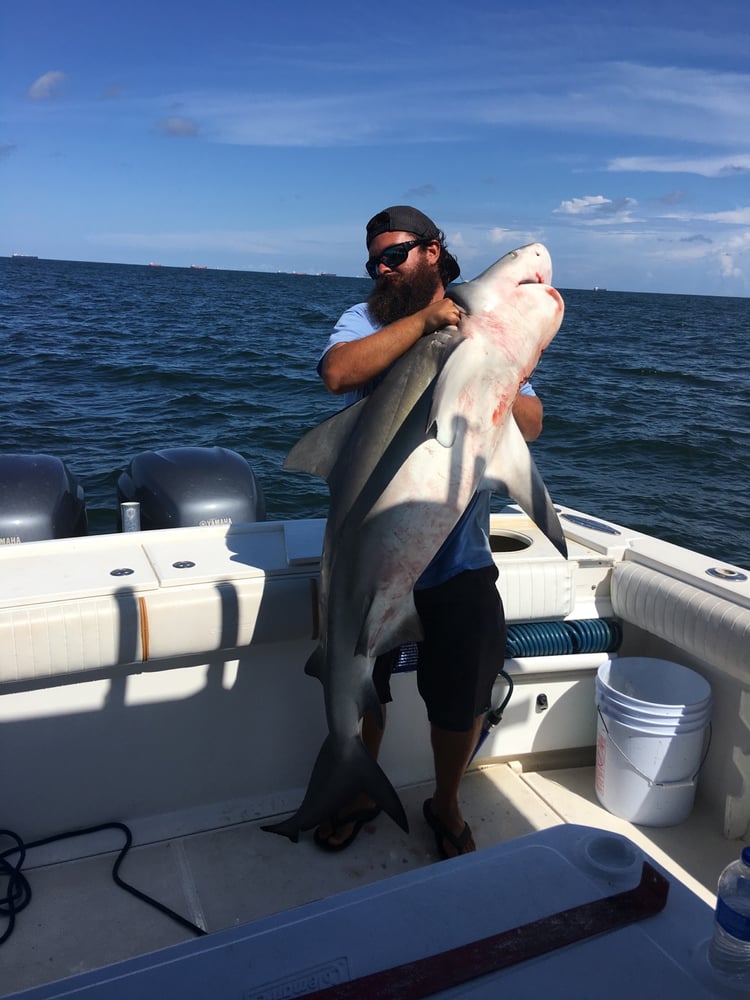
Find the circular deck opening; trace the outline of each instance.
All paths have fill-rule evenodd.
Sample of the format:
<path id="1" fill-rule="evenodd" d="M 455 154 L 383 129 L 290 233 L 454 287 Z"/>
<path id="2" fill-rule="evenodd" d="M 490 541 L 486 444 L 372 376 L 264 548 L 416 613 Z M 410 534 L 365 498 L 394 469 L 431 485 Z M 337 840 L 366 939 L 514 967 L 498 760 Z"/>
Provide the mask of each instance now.
<path id="1" fill-rule="evenodd" d="M 532 539 L 524 535 L 511 532 L 491 533 L 490 540 L 490 545 L 493 553 L 511 552 L 522 551 L 532 545 Z"/>

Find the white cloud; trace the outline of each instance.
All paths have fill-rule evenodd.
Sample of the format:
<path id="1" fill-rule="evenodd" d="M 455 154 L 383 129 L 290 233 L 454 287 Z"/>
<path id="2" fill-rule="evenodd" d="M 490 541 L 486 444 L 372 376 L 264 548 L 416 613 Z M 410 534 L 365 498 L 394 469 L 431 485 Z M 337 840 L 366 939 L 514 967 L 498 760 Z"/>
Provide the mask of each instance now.
<path id="1" fill-rule="evenodd" d="M 750 170 L 750 153 L 742 151 L 738 138 L 750 134 L 749 75 L 603 61 L 572 68 L 568 62 L 550 67 L 544 75 L 521 70 L 504 73 L 473 71 L 423 83 L 415 82 L 405 91 L 399 84 L 390 89 L 367 63 L 357 68 L 331 66 L 335 79 L 323 78 L 319 87 L 285 91 L 279 74 L 272 75 L 274 90 L 265 85 L 254 89 L 201 90 L 161 94 L 146 102 L 131 101 L 129 106 L 140 111 L 150 103 L 162 110 L 166 100 L 174 117 L 165 119 L 162 126 L 168 135 L 197 135 L 199 121 L 201 136 L 211 141 L 231 145 L 326 148 L 401 142 L 461 142 L 477 133 L 500 133 L 506 126 L 571 135 L 639 135 L 711 143 L 714 148 L 741 149 L 736 155 L 716 155 L 703 158 L 614 157 L 607 168 L 610 172 L 679 170 L 682 161 L 687 171 L 714 175 Z M 38 99 L 52 96 L 67 77 L 54 70 L 37 79 L 28 93 Z M 372 101 L 373 86 L 377 86 L 378 101 Z"/>
<path id="2" fill-rule="evenodd" d="M 418 134 L 414 134 L 413 108 L 409 105 L 397 107 L 390 101 L 387 113 L 377 108 L 363 116 L 362 104 L 366 97 L 360 89 L 354 89 L 335 96 L 321 95 L 303 96 L 239 94 L 188 94 L 174 96 L 172 101 L 188 109 L 193 116 L 207 123 L 204 131 L 213 141 L 234 145 L 293 147 L 333 147 L 363 144 L 372 145 L 383 141 L 407 138 L 424 142 L 432 137 L 429 125 Z M 418 114 L 426 117 L 419 104 Z"/>
<path id="3" fill-rule="evenodd" d="M 706 177 L 719 177 L 750 172 L 750 153 L 741 153 L 737 154 L 724 154 L 711 157 L 690 158 L 678 157 L 621 157 L 611 160 L 606 168 L 609 172 L 670 173 L 682 173 L 695 174 Z"/>
<path id="4" fill-rule="evenodd" d="M 498 74 L 478 72 L 475 64 L 462 76 L 459 67 L 447 78 L 390 89 L 380 78 L 379 66 L 375 85 L 368 64 L 354 71 L 337 66 L 337 87 L 295 93 L 262 89 L 251 92 L 194 91 L 171 95 L 173 100 L 206 125 L 204 133 L 216 142 L 241 145 L 278 146 L 338 146 L 402 141 L 425 142 L 449 140 L 458 143 L 479 130 L 495 132 L 507 126 L 576 134 L 657 136 L 661 139 L 705 142 L 731 149 L 738 146 L 738 136 L 750 134 L 749 75 L 604 61 L 592 64 L 549 66 L 545 74 L 520 70 Z M 724 170 L 741 169 L 748 156 L 723 157 Z M 625 159 L 613 160 L 609 170 L 620 170 Z M 376 85 L 378 101 L 372 102 L 372 86 Z"/>
<path id="5" fill-rule="evenodd" d="M 750 134 L 750 103 L 747 98 L 750 76 L 745 73 L 724 73 L 705 69 L 657 66 L 621 61 L 601 61 L 548 67 L 544 75 L 518 72 L 502 82 L 502 100 L 494 87 L 454 88 L 454 92 L 443 96 L 441 106 L 452 116 L 489 125 L 533 126 L 580 134 L 655 136 L 664 139 L 706 143 L 731 149 L 738 146 L 738 138 Z"/>
<path id="6" fill-rule="evenodd" d="M 28 90 L 28 96 L 34 100 L 42 100 L 54 97 L 68 80 L 68 76 L 63 71 L 50 71 L 37 78 L 30 86 Z"/>
<path id="7" fill-rule="evenodd" d="M 746 207 L 727 211 L 709 213 L 705 213 L 696 217 L 712 221 L 729 224 L 744 225 L 750 225 L 750 207 Z"/>
<path id="8" fill-rule="evenodd" d="M 704 221 L 732 225 L 750 225 L 750 207 L 740 207 L 735 209 L 717 212 L 672 213 L 663 215 L 662 218 L 675 220 L 684 222 L 689 221 Z"/>
<path id="9" fill-rule="evenodd" d="M 591 210 L 610 203 L 604 196 L 598 195 L 596 196 L 588 196 L 581 198 L 576 198 L 562 202 L 560 206 L 553 211 L 559 214 L 563 214 L 578 215 L 591 212 Z"/>
<path id="10" fill-rule="evenodd" d="M 584 221 L 593 223 L 610 222 L 614 220 L 620 223 L 633 221 L 631 211 L 638 204 L 634 199 L 626 197 L 611 199 L 601 195 L 590 195 L 562 201 L 558 208 L 554 210 L 554 214 L 580 217 Z"/>
<path id="11" fill-rule="evenodd" d="M 500 227 L 494 227 L 489 232 L 489 241 L 493 244 L 503 243 L 507 242 L 509 237 L 513 236 L 513 231 Z"/>
<path id="12" fill-rule="evenodd" d="M 743 273 L 741 269 L 736 266 L 733 256 L 728 253 L 722 253 L 719 259 L 720 267 L 720 272 L 723 277 L 733 278 L 742 277 Z"/>
<path id="13" fill-rule="evenodd" d="M 499 226 L 489 228 L 465 223 L 460 229 L 448 233 L 448 246 L 457 256 L 465 279 L 471 278 L 503 255 L 518 247 L 528 244 L 536 240 L 545 240 L 542 230 L 531 230 L 509 229 Z"/>

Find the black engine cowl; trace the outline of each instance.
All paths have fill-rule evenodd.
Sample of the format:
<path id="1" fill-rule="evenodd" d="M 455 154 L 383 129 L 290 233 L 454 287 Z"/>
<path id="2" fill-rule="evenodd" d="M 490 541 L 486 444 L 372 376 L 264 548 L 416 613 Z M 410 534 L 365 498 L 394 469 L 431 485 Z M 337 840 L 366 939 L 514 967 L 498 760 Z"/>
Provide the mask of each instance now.
<path id="1" fill-rule="evenodd" d="M 134 457 L 117 481 L 119 503 L 137 501 L 140 505 L 140 526 L 142 530 L 260 521 L 265 520 L 265 503 L 262 489 L 249 463 L 236 452 L 220 447 L 181 447 L 141 453 Z"/>
<path id="2" fill-rule="evenodd" d="M 65 462 L 54 456 L 43 454 L 0 454 L 0 545 L 42 540 L 82 536 L 87 534 L 87 516 L 84 490 Z"/>

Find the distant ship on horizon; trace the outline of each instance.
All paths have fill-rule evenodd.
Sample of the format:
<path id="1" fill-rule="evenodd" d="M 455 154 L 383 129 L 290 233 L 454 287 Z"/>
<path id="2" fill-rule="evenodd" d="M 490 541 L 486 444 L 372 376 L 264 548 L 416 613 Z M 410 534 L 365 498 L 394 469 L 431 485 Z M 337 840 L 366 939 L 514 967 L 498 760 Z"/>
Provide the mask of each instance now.
<path id="1" fill-rule="evenodd" d="M 13 252 L 11 255 L 12 259 L 38 260 L 38 256 L 19 252 Z"/>

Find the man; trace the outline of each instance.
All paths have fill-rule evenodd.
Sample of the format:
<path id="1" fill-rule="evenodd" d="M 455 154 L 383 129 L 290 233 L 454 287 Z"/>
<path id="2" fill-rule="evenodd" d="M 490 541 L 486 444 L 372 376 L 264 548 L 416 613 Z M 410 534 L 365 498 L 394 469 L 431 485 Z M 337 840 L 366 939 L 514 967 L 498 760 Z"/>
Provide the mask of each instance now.
<path id="1" fill-rule="evenodd" d="M 475 494 L 463 516 L 414 587 L 415 602 L 425 636 L 419 647 L 417 674 L 418 688 L 427 708 L 435 768 L 435 792 L 423 805 L 424 817 L 434 832 L 439 855 L 450 857 L 477 849 L 458 799 L 461 779 L 473 754 L 490 701 L 492 686 L 504 659 L 505 625 L 501 601 L 495 585 L 497 574 L 489 544 L 489 493 Z M 366 226 L 367 270 L 376 284 L 367 302 L 353 306 L 340 317 L 317 368 L 327 388 L 350 404 L 372 391 L 394 362 L 421 337 L 462 321 L 458 306 L 445 296 L 445 287 L 461 274 L 458 264 L 445 245 L 445 236 L 425 214 L 410 206 L 392 206 L 374 216 Z M 332 821 L 317 828 L 314 841 L 325 850 L 342 850 L 351 844 L 364 824 L 380 811 L 362 794 Z M 513 415 L 526 440 L 534 440 L 542 430 L 542 404 L 527 382 L 514 400 Z M 378 658 L 372 675 L 383 709 L 390 699 L 389 681 L 399 650 Z M 377 757 L 384 730 L 369 712 L 362 721 L 362 739 L 370 754 Z"/>

